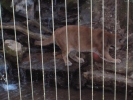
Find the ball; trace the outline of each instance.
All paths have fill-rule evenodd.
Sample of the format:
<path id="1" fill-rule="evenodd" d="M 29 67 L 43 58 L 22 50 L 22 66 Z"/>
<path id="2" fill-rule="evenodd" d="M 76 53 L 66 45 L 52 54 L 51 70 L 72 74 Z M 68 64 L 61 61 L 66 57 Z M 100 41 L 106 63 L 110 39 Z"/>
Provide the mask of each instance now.
<path id="1" fill-rule="evenodd" d="M 98 54 L 94 53 L 93 54 L 93 60 L 97 62 L 102 63 L 102 58 L 100 58 Z"/>

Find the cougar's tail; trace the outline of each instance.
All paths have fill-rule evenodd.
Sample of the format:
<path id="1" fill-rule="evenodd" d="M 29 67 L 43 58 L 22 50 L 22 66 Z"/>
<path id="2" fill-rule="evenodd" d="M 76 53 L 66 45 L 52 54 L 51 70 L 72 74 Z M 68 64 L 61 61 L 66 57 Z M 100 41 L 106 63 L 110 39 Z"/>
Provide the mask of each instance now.
<path id="1" fill-rule="evenodd" d="M 42 46 L 44 46 L 49 45 L 53 43 L 53 36 L 51 36 L 51 37 L 42 41 Z M 41 45 L 41 41 L 35 41 L 35 43 L 33 44 L 37 45 Z"/>

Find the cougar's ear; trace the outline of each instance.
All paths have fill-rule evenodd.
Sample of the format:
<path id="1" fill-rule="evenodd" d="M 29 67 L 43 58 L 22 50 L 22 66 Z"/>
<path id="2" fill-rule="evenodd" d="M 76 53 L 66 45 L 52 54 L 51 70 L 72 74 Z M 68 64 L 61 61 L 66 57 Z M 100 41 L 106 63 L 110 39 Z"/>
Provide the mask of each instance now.
<path id="1" fill-rule="evenodd" d="M 120 34 L 121 37 L 124 37 L 124 34 Z"/>
<path id="2" fill-rule="evenodd" d="M 118 35 L 117 36 L 118 42 L 120 43 L 124 43 L 124 42 L 126 38 L 123 37 L 125 36 L 120 34 Z"/>
<path id="3" fill-rule="evenodd" d="M 118 43 L 122 43 L 123 41 L 121 37 L 118 41 L 120 42 Z"/>

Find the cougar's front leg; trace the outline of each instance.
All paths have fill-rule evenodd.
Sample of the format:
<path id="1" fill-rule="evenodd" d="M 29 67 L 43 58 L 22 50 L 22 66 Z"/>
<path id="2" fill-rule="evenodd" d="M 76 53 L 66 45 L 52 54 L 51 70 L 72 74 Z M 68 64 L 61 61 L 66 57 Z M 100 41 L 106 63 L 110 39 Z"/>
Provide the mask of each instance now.
<path id="1" fill-rule="evenodd" d="M 104 57 L 105 61 L 106 61 L 110 62 L 115 63 L 115 59 L 110 56 L 109 52 L 105 51 L 104 54 L 105 59 Z M 120 59 L 116 59 L 116 63 L 120 63 L 122 61 Z"/>
<path id="2" fill-rule="evenodd" d="M 79 63 L 79 59 L 80 61 L 80 63 L 84 63 L 84 59 L 82 58 L 80 58 L 76 56 L 77 52 L 78 51 L 72 51 L 69 53 L 69 57 L 75 61 Z"/>
<path id="3" fill-rule="evenodd" d="M 99 48 L 98 51 L 100 57 L 106 61 L 109 62 L 115 63 L 115 59 L 110 56 L 109 52 L 109 48 L 105 48 L 104 51 L 104 55 L 103 57 L 103 52 L 101 48 Z M 116 59 L 116 63 L 120 63 L 122 61 L 120 59 Z"/>

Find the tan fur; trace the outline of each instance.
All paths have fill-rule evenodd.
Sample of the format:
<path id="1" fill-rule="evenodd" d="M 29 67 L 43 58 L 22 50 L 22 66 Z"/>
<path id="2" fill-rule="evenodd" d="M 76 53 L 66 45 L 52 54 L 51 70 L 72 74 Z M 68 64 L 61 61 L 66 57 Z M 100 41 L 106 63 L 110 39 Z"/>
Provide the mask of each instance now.
<path id="1" fill-rule="evenodd" d="M 115 35 L 108 32 L 104 31 L 104 57 L 102 56 L 103 40 L 103 33 L 101 29 L 94 29 L 92 30 L 93 38 L 93 46 L 91 49 L 91 29 L 87 27 L 83 26 L 80 26 L 80 52 L 92 52 L 90 51 L 97 53 L 100 57 L 106 61 L 110 62 L 115 63 L 115 59 L 110 56 L 109 51 L 110 46 L 114 46 L 115 44 Z M 80 63 L 83 63 L 84 61 L 84 59 L 82 58 L 78 58 L 75 51 L 79 52 L 78 43 L 78 26 L 74 25 L 69 25 L 68 27 L 67 25 L 68 33 L 68 51 L 69 57 L 78 62 L 80 59 Z M 55 30 L 55 40 L 56 44 L 60 47 L 65 64 L 67 65 L 67 51 L 66 34 L 66 26 L 59 28 Z M 42 41 L 42 45 L 45 46 L 50 44 L 53 43 L 53 39 L 52 35 L 49 39 Z M 117 35 L 117 49 L 120 49 L 122 44 L 121 41 L 121 36 Z M 35 45 L 41 45 L 41 41 L 35 41 Z M 121 61 L 120 59 L 116 59 L 116 63 L 120 63 Z M 71 66 L 72 64 L 68 59 L 68 66 Z"/>

